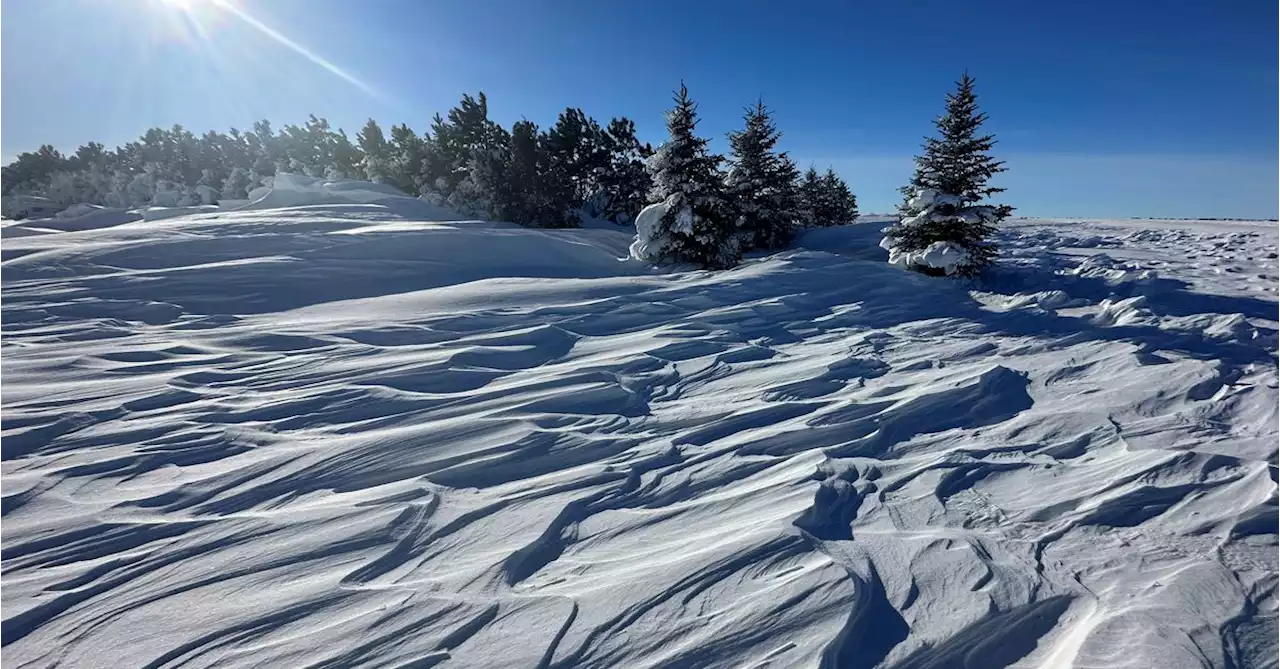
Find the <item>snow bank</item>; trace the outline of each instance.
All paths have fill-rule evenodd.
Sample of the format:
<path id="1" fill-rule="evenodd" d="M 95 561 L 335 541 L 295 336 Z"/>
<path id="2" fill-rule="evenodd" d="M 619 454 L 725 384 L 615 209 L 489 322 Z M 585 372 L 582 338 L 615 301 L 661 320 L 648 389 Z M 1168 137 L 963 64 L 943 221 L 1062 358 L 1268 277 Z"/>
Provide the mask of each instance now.
<path id="1" fill-rule="evenodd" d="M 648 274 L 651 267 L 624 261 L 630 237 L 625 231 L 593 230 L 537 230 L 506 223 L 477 222 L 428 222 L 398 219 L 389 210 L 370 205 L 351 204 L 322 207 L 293 207 L 277 210 L 221 212 L 219 216 L 172 217 L 171 224 L 121 231 L 101 230 L 88 248 L 82 238 L 61 243 L 47 235 L 6 242 L 6 250 L 22 251 L 19 241 L 31 240 L 29 249 L 44 252 L 15 259 L 4 266 L 6 279 L 36 279 L 53 274 L 78 276 L 79 288 L 64 295 L 69 300 L 93 295 L 119 301 L 165 302 L 184 311 L 211 314 L 257 313 L 390 293 L 441 288 L 479 281 L 542 278 L 584 279 Z M 102 266 L 118 269 L 103 276 Z M 132 272 L 145 269 L 145 281 Z"/>
<path id="2" fill-rule="evenodd" d="M 215 205 L 197 205 L 193 206 L 184 206 L 172 207 L 152 206 L 137 210 L 143 220 L 152 221 L 162 220 L 182 216 L 198 214 L 213 213 L 220 211 L 220 207 Z"/>
<path id="3" fill-rule="evenodd" d="M 68 208 L 51 218 L 40 220 L 37 227 L 65 232 L 83 231 L 114 227 L 142 219 L 142 215 L 134 211 L 104 207 L 96 205 L 81 203 Z"/>
<path id="4" fill-rule="evenodd" d="M 333 204 L 374 204 L 386 207 L 399 216 L 415 220 L 442 221 L 466 220 L 453 211 L 418 198 L 411 197 L 389 185 L 354 180 L 332 181 L 288 173 L 277 173 L 269 186 L 256 189 L 249 194 L 251 202 L 238 209 L 242 211 L 257 211 L 287 207 Z"/>

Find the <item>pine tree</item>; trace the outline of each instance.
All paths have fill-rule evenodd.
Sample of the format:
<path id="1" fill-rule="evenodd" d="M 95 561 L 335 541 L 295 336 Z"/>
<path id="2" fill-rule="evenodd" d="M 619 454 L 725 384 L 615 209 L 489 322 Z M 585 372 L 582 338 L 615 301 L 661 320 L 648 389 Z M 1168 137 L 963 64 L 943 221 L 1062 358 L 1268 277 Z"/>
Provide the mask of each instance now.
<path id="1" fill-rule="evenodd" d="M 649 145 L 640 143 L 636 136 L 634 122 L 624 117 L 613 118 L 605 131 L 605 144 L 608 156 L 608 167 L 600 177 L 600 190 L 597 216 L 621 224 L 629 224 L 644 206 L 652 183 L 645 163 L 654 151 Z"/>
<path id="2" fill-rule="evenodd" d="M 247 197 L 247 191 L 255 186 L 250 181 L 249 172 L 242 167 L 238 166 L 233 168 L 228 176 L 221 185 L 221 192 L 224 197 L 232 199 L 242 199 Z"/>
<path id="3" fill-rule="evenodd" d="M 825 216 L 823 225 L 843 225 L 853 222 L 858 217 L 856 198 L 846 184 L 830 167 L 821 180 L 822 190 L 824 194 Z"/>
<path id="4" fill-rule="evenodd" d="M 454 188 L 448 199 L 449 206 L 459 213 L 478 217 L 499 218 L 497 208 L 506 196 L 504 192 L 508 181 L 506 171 L 508 166 L 511 141 L 509 133 L 499 125 L 484 118 L 484 123 L 475 130 L 476 134 L 467 138 L 471 147 L 471 158 L 467 162 L 467 174 Z"/>
<path id="5" fill-rule="evenodd" d="M 1005 170 L 1002 163 L 988 154 L 995 143 L 994 135 L 979 133 L 987 115 L 978 111 L 973 78 L 966 72 L 958 83 L 956 92 L 947 96 L 946 113 L 935 121 L 939 136 L 925 138 L 923 155 L 916 157 L 916 170 L 909 184 L 901 189 L 905 200 L 900 209 L 900 221 L 887 232 L 886 245 L 905 259 L 906 254 L 923 251 L 935 244 L 951 244 L 967 258 L 953 269 L 963 275 L 975 275 L 992 262 L 998 251 L 989 240 L 997 224 L 1013 211 L 1008 205 L 977 205 L 982 201 L 1005 190 L 987 185 L 991 177 Z M 940 273 L 927 266 L 908 263 L 912 268 L 932 274 Z"/>
<path id="6" fill-rule="evenodd" d="M 819 174 L 812 165 L 805 173 L 799 185 L 802 217 L 804 223 L 817 227 L 826 227 L 846 224 L 854 221 L 857 216 L 856 198 L 843 180 L 830 168 L 823 174 Z"/>
<path id="7" fill-rule="evenodd" d="M 357 135 L 357 144 L 363 155 L 361 166 L 366 179 L 375 183 L 388 183 L 390 175 L 390 147 L 380 126 L 374 119 L 370 118 Z"/>
<path id="8" fill-rule="evenodd" d="M 827 219 L 826 193 L 822 179 L 815 167 L 811 165 L 806 171 L 798 186 L 800 195 L 802 220 L 807 226 L 825 226 Z"/>
<path id="9" fill-rule="evenodd" d="M 426 183 L 425 168 L 426 159 L 430 151 L 429 140 L 419 135 L 406 124 L 399 124 L 391 128 L 391 138 L 388 143 L 387 162 L 387 183 L 408 194 L 419 194 Z"/>
<path id="10" fill-rule="evenodd" d="M 781 135 L 763 103 L 758 101 L 755 106 L 745 108 L 745 129 L 729 134 L 733 164 L 726 181 L 726 189 L 735 210 L 737 230 L 743 249 L 778 249 L 789 243 L 793 236 L 799 208 L 799 195 L 797 187 L 798 169 L 786 154 L 774 150 Z"/>
<path id="11" fill-rule="evenodd" d="M 665 210 L 651 230 L 637 223 L 638 245 L 644 247 L 643 256 L 658 261 L 691 262 L 710 268 L 725 268 L 736 264 L 741 257 L 731 212 L 725 197 L 723 182 L 719 169 L 722 158 L 709 152 L 707 140 L 693 134 L 697 121 L 696 106 L 683 83 L 674 98 L 675 107 L 666 114 L 669 138 L 650 159 L 649 166 L 654 185 L 650 196 L 652 201 L 661 202 Z"/>
<path id="12" fill-rule="evenodd" d="M 525 119 L 514 124 L 511 133 L 511 143 L 505 183 L 496 198 L 500 204 L 498 218 L 533 227 L 577 227 L 579 222 L 568 180 L 557 173 L 550 159 L 550 147 L 545 134 L 540 134 L 535 124 Z"/>
<path id="13" fill-rule="evenodd" d="M 596 199 L 601 187 L 603 175 L 607 172 L 610 160 L 606 134 L 596 121 L 577 108 L 566 108 L 559 116 L 556 123 L 547 133 L 547 145 L 550 157 L 557 164 L 557 171 L 569 179 L 575 208 L 581 207 L 590 200 Z M 602 212 L 592 211 L 593 216 Z"/>

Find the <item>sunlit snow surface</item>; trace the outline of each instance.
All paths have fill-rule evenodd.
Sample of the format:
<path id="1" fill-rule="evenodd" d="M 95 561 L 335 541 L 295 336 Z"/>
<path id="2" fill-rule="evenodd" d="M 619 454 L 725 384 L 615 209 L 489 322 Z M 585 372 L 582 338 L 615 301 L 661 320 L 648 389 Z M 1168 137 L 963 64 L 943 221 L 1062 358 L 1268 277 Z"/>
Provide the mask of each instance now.
<path id="1" fill-rule="evenodd" d="M 1000 270 L 980 284 L 930 278 L 889 266 L 877 244 L 884 221 L 809 232 L 793 248 L 724 272 L 663 274 L 627 257 L 630 234 L 607 229 L 540 231 L 480 222 L 414 223 L 383 204 L 325 205 L 54 227 L 4 223 L 3 265 L 3 659 L 5 667 L 1203 667 L 1275 667 L 1277 617 L 1276 223 L 1125 221 L 1007 221 Z"/>

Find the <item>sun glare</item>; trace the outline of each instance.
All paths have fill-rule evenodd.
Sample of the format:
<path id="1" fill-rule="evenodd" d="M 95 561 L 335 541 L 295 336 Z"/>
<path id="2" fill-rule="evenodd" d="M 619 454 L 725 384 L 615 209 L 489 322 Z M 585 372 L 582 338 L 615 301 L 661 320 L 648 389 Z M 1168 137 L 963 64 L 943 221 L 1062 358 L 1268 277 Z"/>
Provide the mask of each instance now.
<path id="1" fill-rule="evenodd" d="M 147 0 L 156 11 L 155 16 L 168 26 L 166 31 L 189 43 L 200 43 L 208 49 L 214 42 L 211 34 L 219 23 L 229 21 L 238 22 L 251 28 L 333 75 L 372 96 L 377 97 L 377 93 L 368 85 L 327 59 L 259 20 L 242 7 L 240 0 Z"/>
<path id="2" fill-rule="evenodd" d="M 173 8 L 185 11 L 190 11 L 201 6 L 215 6 L 224 4 L 223 0 L 160 0 L 160 4 Z"/>

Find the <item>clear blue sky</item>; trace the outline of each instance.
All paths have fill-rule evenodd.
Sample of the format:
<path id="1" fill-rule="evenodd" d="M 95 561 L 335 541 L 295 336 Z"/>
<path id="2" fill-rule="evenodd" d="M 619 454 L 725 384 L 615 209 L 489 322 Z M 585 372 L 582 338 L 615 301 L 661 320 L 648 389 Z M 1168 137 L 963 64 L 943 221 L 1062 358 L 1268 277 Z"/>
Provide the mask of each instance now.
<path id="1" fill-rule="evenodd" d="M 179 123 L 194 131 L 247 127 L 256 119 L 299 124 L 312 112 L 353 134 L 368 117 L 425 130 L 433 113 L 448 109 L 463 92 L 485 90 L 495 119 L 507 125 L 523 116 L 546 126 L 564 106 L 579 106 L 603 122 L 615 114 L 634 118 L 644 139 L 660 142 L 671 90 L 683 78 L 700 104 L 701 132 L 725 149 L 724 133 L 738 124 L 742 107 L 762 95 L 785 134 L 782 145 L 803 165 L 834 166 L 852 184 L 864 212 L 890 210 L 911 170 L 910 160 L 955 80 L 966 68 L 977 77 L 980 100 L 1010 171 L 999 181 L 1021 214 L 1050 216 L 1277 216 L 1277 3 L 1273 0 L 910 2 L 500 0 L 229 0 L 236 12 L 208 0 L 5 0 L 3 5 L 2 158 L 49 143 L 67 152 L 92 139 L 114 147 L 153 127 Z"/>

